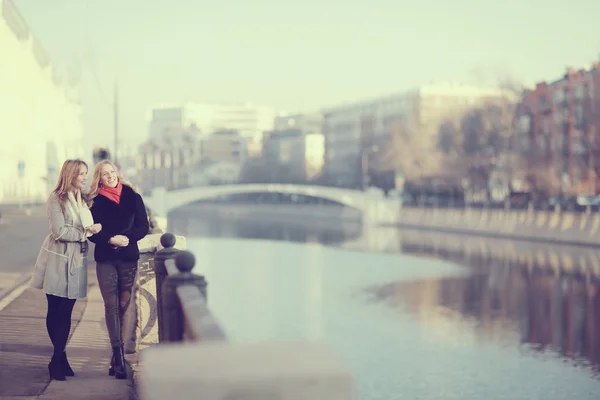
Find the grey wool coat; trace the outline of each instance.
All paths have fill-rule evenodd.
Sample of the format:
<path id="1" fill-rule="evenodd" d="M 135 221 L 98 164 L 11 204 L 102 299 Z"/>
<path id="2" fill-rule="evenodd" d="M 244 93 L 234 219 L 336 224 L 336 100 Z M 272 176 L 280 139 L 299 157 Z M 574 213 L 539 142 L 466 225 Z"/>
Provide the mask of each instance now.
<path id="1" fill-rule="evenodd" d="M 49 197 L 47 204 L 47 214 L 49 221 L 50 233 L 45 239 L 39 252 L 29 285 L 33 288 L 42 289 L 45 293 L 65 298 L 74 299 L 86 297 L 88 277 L 87 264 L 87 237 L 79 218 L 74 218 L 69 207 L 62 204 L 53 192 Z M 83 243 L 85 251 L 81 252 Z"/>

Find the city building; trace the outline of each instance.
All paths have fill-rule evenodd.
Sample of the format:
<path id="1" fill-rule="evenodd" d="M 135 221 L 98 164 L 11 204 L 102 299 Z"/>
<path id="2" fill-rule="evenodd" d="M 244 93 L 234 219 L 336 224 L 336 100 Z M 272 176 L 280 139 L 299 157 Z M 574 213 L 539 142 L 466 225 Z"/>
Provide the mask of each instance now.
<path id="1" fill-rule="evenodd" d="M 183 134 L 176 136 L 150 139 L 139 146 L 135 173 L 128 178 L 144 193 L 150 193 L 154 187 L 178 188 L 190 186 L 190 177 L 197 166 L 197 136 L 193 134 Z"/>
<path id="2" fill-rule="evenodd" d="M 553 82 L 539 82 L 533 89 L 525 91 L 519 109 L 517 149 L 527 155 L 529 169 L 547 177 L 545 183 L 552 195 L 596 194 L 600 188 L 598 178 L 600 171 L 600 136 L 600 100 L 600 61 L 589 67 L 577 70 L 569 67 L 561 78 Z"/>
<path id="3" fill-rule="evenodd" d="M 197 131 L 200 136 L 206 136 L 216 131 L 227 130 L 236 130 L 246 140 L 250 156 L 260 155 L 263 132 L 272 130 L 277 113 L 272 107 L 260 106 L 250 103 L 236 104 L 187 103 L 183 105 L 166 105 L 154 108 L 150 111 L 149 132 L 149 138 L 157 138 L 163 136 L 177 135 L 180 131 L 186 131 L 191 128 Z"/>
<path id="4" fill-rule="evenodd" d="M 244 138 L 237 130 L 231 129 L 216 131 L 209 135 L 201 138 L 199 142 L 199 160 L 201 164 L 208 164 L 216 162 L 226 162 L 241 165 L 245 160 L 247 156 L 247 150 L 246 143 L 248 139 Z"/>
<path id="5" fill-rule="evenodd" d="M 0 203 L 21 204 L 43 202 L 56 184 L 62 163 L 69 158 L 84 158 L 82 113 L 79 98 L 79 89 L 76 83 L 63 81 L 48 55 L 11 0 L 4 0 L 0 9 L 0 41 L 1 57 L 0 68 L 0 107 L 2 114 L 0 121 L 0 134 L 3 140 L 0 150 Z"/>
<path id="6" fill-rule="evenodd" d="M 437 140 L 436 135 L 440 125 L 449 114 L 461 112 L 487 99 L 500 97 L 504 94 L 502 90 L 495 88 L 486 88 L 450 83 L 424 85 L 416 89 L 393 95 L 340 106 L 324 110 L 323 131 L 326 143 L 325 175 L 327 183 L 332 185 L 357 188 L 363 187 L 369 165 L 376 165 L 387 145 L 393 130 L 408 122 L 419 127 L 415 134 L 424 135 L 432 140 Z"/>
<path id="7" fill-rule="evenodd" d="M 149 139 L 139 147 L 137 159 L 136 172 L 130 179 L 146 193 L 157 187 L 177 188 L 222 183 L 232 183 L 238 181 L 241 167 L 247 157 L 246 140 L 235 130 L 221 130 L 205 136 L 199 135 L 196 129 L 191 129 L 186 132 L 182 132 L 161 138 Z"/>
<path id="8" fill-rule="evenodd" d="M 151 117 L 149 123 L 149 139 L 162 139 L 171 136 L 175 136 L 190 127 L 195 125 L 196 121 L 189 118 L 188 111 L 188 107 L 184 106 L 166 106 L 162 107 L 151 109 Z"/>
<path id="9" fill-rule="evenodd" d="M 321 177 L 325 162 L 325 138 L 323 134 L 319 133 L 306 133 L 304 140 L 304 159 L 303 172 L 305 176 L 305 180 L 308 182 L 313 182 Z"/>
<path id="10" fill-rule="evenodd" d="M 306 132 L 301 129 L 288 129 L 286 130 L 272 131 L 265 134 L 263 159 L 265 163 L 266 180 L 270 182 L 285 183 L 306 183 L 313 182 L 320 177 L 324 166 L 325 146 L 325 138 L 320 132 Z"/>
<path id="11" fill-rule="evenodd" d="M 298 129 L 304 132 L 321 132 L 323 123 L 323 114 L 319 112 L 312 112 L 314 113 L 280 115 L 275 118 L 273 130 L 280 131 Z"/>

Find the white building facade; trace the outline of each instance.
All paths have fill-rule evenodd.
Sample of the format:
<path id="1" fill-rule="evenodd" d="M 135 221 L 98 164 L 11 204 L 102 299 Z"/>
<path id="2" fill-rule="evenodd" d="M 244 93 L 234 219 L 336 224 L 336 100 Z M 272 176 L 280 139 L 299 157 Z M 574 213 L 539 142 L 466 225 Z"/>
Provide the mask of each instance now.
<path id="1" fill-rule="evenodd" d="M 308 133 L 305 135 L 304 148 L 305 155 L 304 166 L 304 171 L 307 181 L 310 182 L 320 178 L 321 173 L 322 173 L 325 161 L 325 138 L 323 134 L 314 132 L 316 133 Z"/>
<path id="2" fill-rule="evenodd" d="M 311 112 L 313 113 L 297 114 L 285 114 L 276 117 L 273 130 L 278 131 L 298 129 L 306 133 L 318 133 L 322 132 L 323 118 L 323 114 L 319 112 Z"/>
<path id="3" fill-rule="evenodd" d="M 43 202 L 56 183 L 61 166 L 66 158 L 84 158 L 81 107 L 79 101 L 78 88 L 62 85 L 47 55 L 16 8 L 10 0 L 0 0 L 0 111 L 0 134 L 3 140 L 0 150 L 0 203 L 10 204 L 36 202 Z"/>
<path id="4" fill-rule="evenodd" d="M 263 132 L 272 130 L 277 113 L 274 108 L 247 103 L 239 104 L 235 103 L 229 104 L 187 103 L 183 105 L 167 105 L 154 108 L 151 112 L 149 126 L 149 138 L 155 138 L 188 129 L 191 125 L 198 130 L 200 136 L 209 135 L 216 131 L 229 130 L 236 130 L 248 142 L 249 148 L 259 152 L 262 140 Z"/>
<path id="5" fill-rule="evenodd" d="M 414 115 L 416 104 L 417 92 L 407 92 L 396 95 L 342 106 L 330 109 L 324 111 L 323 132 L 325 136 L 325 171 L 328 183 L 338 186 L 359 187 L 363 176 L 362 165 L 363 143 L 368 139 L 388 135 L 389 125 L 394 117 L 404 119 Z"/>

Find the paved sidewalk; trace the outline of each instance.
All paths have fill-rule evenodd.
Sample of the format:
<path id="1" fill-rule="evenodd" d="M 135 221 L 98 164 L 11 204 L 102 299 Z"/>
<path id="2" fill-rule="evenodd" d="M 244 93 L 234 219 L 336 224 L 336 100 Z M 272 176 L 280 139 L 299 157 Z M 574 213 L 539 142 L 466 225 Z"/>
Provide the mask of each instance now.
<path id="1" fill-rule="evenodd" d="M 2 296 L 2 292 L 11 288 L 22 276 L 31 272 L 41 245 L 45 237 L 48 233 L 48 221 L 45 213 L 45 209 L 36 208 L 31 215 L 20 214 L 4 217 L 0 221 L 0 299 Z"/>
<path id="2" fill-rule="evenodd" d="M 110 359 L 110 346 L 104 322 L 104 306 L 98 286 L 93 286 L 88 294 L 87 305 L 82 318 L 71 338 L 67 349 L 70 363 L 76 373 L 76 377 L 70 378 L 63 382 L 51 381 L 48 387 L 39 398 L 45 400 L 72 399 L 125 400 L 129 399 L 130 385 L 129 380 L 117 380 L 113 377 L 108 376 L 108 367 Z"/>
<path id="3" fill-rule="evenodd" d="M 104 311 L 102 299 L 95 278 L 95 264 L 91 262 L 89 273 L 90 282 L 87 300 L 78 300 L 74 308 L 72 334 L 67 349 L 69 360 L 77 376 L 68 378 L 65 382 L 49 381 L 47 366 L 52 353 L 52 347 L 47 334 L 45 325 L 46 301 L 43 292 L 33 289 L 27 289 L 21 295 L 0 311 L 0 400 L 33 399 L 74 399 L 89 399 L 124 400 L 130 398 L 131 384 L 129 380 L 118 380 L 109 376 L 107 371 L 110 354 L 110 347 L 104 323 Z"/>
<path id="4" fill-rule="evenodd" d="M 46 304 L 45 296 L 40 290 L 28 289 L 17 298 L 0 311 L 0 399 L 4 399 L 4 396 L 37 396 L 46 388 L 48 381 L 47 365 L 52 353 L 52 346 L 48 337 L 45 324 Z M 73 326 L 77 325 L 82 316 L 86 301 L 78 301 L 73 312 Z"/>

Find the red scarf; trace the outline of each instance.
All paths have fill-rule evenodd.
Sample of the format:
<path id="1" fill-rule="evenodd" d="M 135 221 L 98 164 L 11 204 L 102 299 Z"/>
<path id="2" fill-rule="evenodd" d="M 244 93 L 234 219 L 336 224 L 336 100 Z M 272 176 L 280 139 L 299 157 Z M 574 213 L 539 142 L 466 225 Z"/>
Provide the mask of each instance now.
<path id="1" fill-rule="evenodd" d="M 100 194 L 104 196 L 117 204 L 119 204 L 123 186 L 120 180 L 115 188 L 105 186 L 101 186 L 98 191 L 98 194 Z"/>

